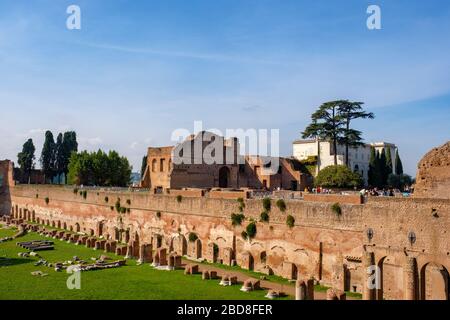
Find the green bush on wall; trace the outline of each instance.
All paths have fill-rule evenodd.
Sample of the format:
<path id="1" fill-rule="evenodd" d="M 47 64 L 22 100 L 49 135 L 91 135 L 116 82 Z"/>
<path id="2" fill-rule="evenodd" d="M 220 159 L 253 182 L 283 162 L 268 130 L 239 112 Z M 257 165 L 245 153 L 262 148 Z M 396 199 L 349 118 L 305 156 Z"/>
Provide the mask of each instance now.
<path id="1" fill-rule="evenodd" d="M 263 211 L 260 216 L 260 220 L 263 222 L 269 222 L 269 214 L 265 211 Z"/>
<path id="2" fill-rule="evenodd" d="M 237 199 L 237 201 L 239 204 L 239 211 L 242 212 L 243 212 L 243 211 L 245 207 L 244 199 L 241 197 Z"/>
<path id="3" fill-rule="evenodd" d="M 248 238 L 250 238 L 251 239 L 255 237 L 257 232 L 256 224 L 255 222 L 251 222 L 251 223 L 247 225 L 246 230 L 246 234 L 247 232 Z"/>
<path id="4" fill-rule="evenodd" d="M 233 213 L 231 216 L 232 224 L 233 226 L 237 226 L 242 224 L 242 222 L 245 218 L 245 216 L 241 213 L 237 214 Z"/>
<path id="5" fill-rule="evenodd" d="M 295 219 L 292 215 L 288 215 L 287 220 L 286 218 L 286 223 L 291 229 L 295 224 Z"/>
<path id="6" fill-rule="evenodd" d="M 340 216 L 342 214 L 342 210 L 339 203 L 335 203 L 331 206 L 331 210 L 337 215 Z"/>
<path id="7" fill-rule="evenodd" d="M 271 206 L 271 199 L 267 197 L 263 198 L 262 202 L 264 210 L 268 212 L 269 210 L 270 212 Z"/>
<path id="8" fill-rule="evenodd" d="M 198 238 L 197 234 L 196 234 L 192 232 L 190 232 L 188 237 L 190 242 L 195 242 Z"/>
<path id="9" fill-rule="evenodd" d="M 283 199 L 279 199 L 278 201 L 277 199 L 276 205 L 281 212 L 285 212 L 286 208 L 286 204 L 284 200 Z"/>

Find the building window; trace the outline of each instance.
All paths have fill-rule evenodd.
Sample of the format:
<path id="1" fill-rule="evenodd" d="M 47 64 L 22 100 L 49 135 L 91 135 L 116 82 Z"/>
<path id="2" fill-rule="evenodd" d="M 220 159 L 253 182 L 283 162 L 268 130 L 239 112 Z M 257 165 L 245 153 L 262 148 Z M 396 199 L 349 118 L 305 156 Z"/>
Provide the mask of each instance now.
<path id="1" fill-rule="evenodd" d="M 164 167 L 165 159 L 160 159 L 160 172 L 163 172 L 164 171 Z"/>
<path id="2" fill-rule="evenodd" d="M 155 159 L 153 159 L 152 164 L 152 172 L 156 172 L 157 160 Z"/>

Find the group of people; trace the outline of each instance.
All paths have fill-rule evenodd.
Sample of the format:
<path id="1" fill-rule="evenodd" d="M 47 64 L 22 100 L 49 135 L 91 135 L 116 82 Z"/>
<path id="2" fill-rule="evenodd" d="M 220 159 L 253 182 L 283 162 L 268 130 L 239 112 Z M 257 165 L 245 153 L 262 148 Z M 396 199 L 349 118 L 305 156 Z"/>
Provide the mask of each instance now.
<path id="1" fill-rule="evenodd" d="M 305 188 L 305 190 L 304 191 L 308 193 L 321 194 L 331 194 L 333 193 L 332 189 L 322 188 L 324 187 L 319 186 L 318 187 L 310 188 Z"/>
<path id="2" fill-rule="evenodd" d="M 413 191 L 408 188 L 406 188 L 403 192 L 399 189 L 387 188 L 380 189 L 376 188 L 372 188 L 370 189 L 362 189 L 359 193 L 363 196 L 375 196 L 394 197 L 396 193 L 397 194 L 402 194 L 403 196 L 407 196 Z"/>

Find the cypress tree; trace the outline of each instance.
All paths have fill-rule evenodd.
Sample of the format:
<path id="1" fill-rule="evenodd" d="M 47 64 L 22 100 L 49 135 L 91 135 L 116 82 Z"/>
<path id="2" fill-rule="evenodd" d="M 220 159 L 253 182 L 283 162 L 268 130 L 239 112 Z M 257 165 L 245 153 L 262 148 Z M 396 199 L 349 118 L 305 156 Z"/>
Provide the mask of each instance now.
<path id="1" fill-rule="evenodd" d="M 368 184 L 373 187 L 374 187 L 378 186 L 377 175 L 377 155 L 374 147 L 371 147 L 370 152 L 369 168 L 368 175 Z"/>
<path id="2" fill-rule="evenodd" d="M 21 151 L 18 155 L 18 163 L 22 172 L 22 173 L 27 174 L 28 182 L 31 175 L 31 172 L 34 168 L 35 162 L 34 164 L 35 156 L 35 147 L 32 139 L 28 139 L 23 146 L 22 153 Z"/>
<path id="3" fill-rule="evenodd" d="M 52 179 L 55 172 L 55 151 L 56 147 L 53 135 L 51 131 L 46 131 L 45 135 L 45 139 L 42 151 L 41 153 L 40 162 L 42 170 L 45 176 L 45 180 Z"/>
<path id="4" fill-rule="evenodd" d="M 389 174 L 393 173 L 393 166 L 391 153 L 391 149 L 389 146 L 386 151 L 386 175 L 389 176 Z"/>
<path id="5" fill-rule="evenodd" d="M 395 166 L 396 170 L 396 174 L 399 175 L 403 174 L 403 169 L 402 162 L 399 156 L 398 150 L 396 150 Z"/>
<path id="6" fill-rule="evenodd" d="M 141 169 L 141 179 L 143 179 L 143 178 L 147 164 L 147 155 L 145 155 L 142 160 Z"/>
<path id="7" fill-rule="evenodd" d="M 381 153 L 379 162 L 380 174 L 381 180 L 380 178 L 381 185 L 379 186 L 385 186 L 387 183 L 388 171 L 387 164 L 386 153 L 385 148 L 383 148 Z"/>

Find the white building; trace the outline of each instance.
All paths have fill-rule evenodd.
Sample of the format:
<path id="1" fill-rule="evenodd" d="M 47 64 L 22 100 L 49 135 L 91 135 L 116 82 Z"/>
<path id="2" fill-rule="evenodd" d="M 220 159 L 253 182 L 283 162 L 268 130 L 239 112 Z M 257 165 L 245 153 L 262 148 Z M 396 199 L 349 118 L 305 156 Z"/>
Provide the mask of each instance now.
<path id="1" fill-rule="evenodd" d="M 334 150 L 332 142 L 325 141 L 309 140 L 297 140 L 293 142 L 293 157 L 299 160 L 304 160 L 312 156 L 317 157 L 318 168 L 317 172 L 326 167 L 334 164 Z M 395 156 L 397 148 L 395 144 L 383 142 L 377 142 L 375 143 L 371 143 L 355 148 L 349 147 L 349 168 L 356 172 L 360 173 L 367 184 L 368 180 L 368 176 L 370 156 L 370 150 L 372 146 L 381 154 L 383 148 L 385 149 L 390 148 L 394 174 L 395 174 Z M 337 165 L 345 165 L 345 145 L 338 144 L 337 149 Z M 320 143 L 320 155 L 318 152 L 318 147 Z"/>

